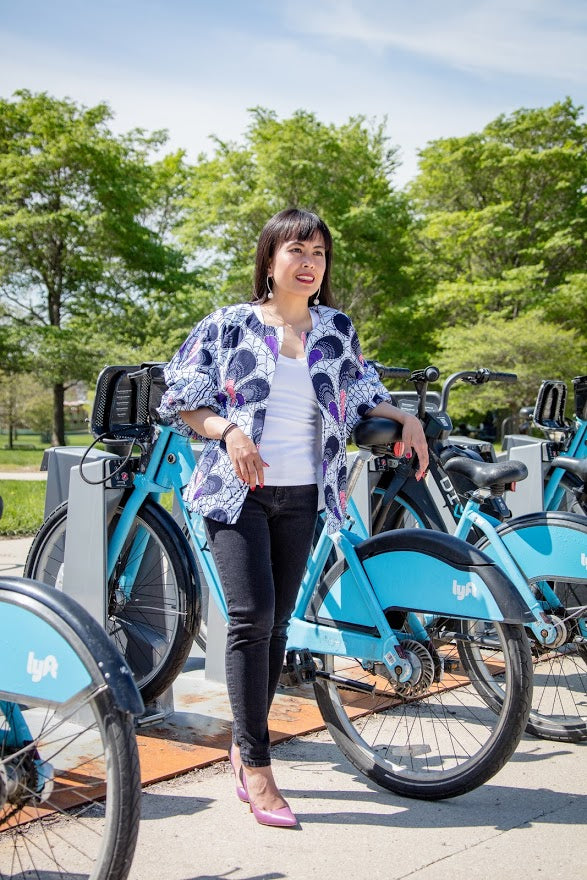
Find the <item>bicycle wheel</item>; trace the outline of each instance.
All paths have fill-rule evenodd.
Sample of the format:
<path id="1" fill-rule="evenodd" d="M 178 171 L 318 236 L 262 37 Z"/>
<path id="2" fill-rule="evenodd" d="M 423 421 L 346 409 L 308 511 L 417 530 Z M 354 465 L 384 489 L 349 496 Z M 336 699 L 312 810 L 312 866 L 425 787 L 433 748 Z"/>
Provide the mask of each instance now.
<path id="1" fill-rule="evenodd" d="M 538 644 L 530 629 L 528 633 L 533 659 L 533 698 L 526 732 L 539 737 L 560 741 L 577 742 L 587 739 L 587 640 L 581 634 L 572 609 L 585 606 L 587 602 L 587 580 L 583 583 L 541 579 L 531 585 L 534 593 L 547 602 L 542 590 L 549 586 L 563 603 L 566 612 L 558 614 L 561 637 L 557 648 L 545 648 Z M 503 698 L 501 680 L 487 671 L 499 659 L 500 649 L 498 645 L 492 645 L 493 633 L 486 630 L 482 645 L 462 643 L 459 647 L 463 663 L 474 672 L 474 681 L 487 702 L 497 710 Z M 481 551 L 489 547 L 486 539 L 476 544 Z M 497 532 L 511 529 L 505 523 Z M 587 520 L 584 530 L 587 544 Z"/>
<path id="2" fill-rule="evenodd" d="M 132 716 L 118 709 L 97 665 L 80 642 L 55 615 L 53 619 L 44 612 L 43 617 L 70 643 L 90 674 L 91 684 L 67 703 L 53 709 L 32 698 L 19 696 L 17 704 L 0 701 L 0 878 L 89 878 L 93 880 L 123 880 L 128 876 L 136 844 L 140 815 L 140 771 Z M 17 748 L 11 742 L 17 713 L 28 725 L 33 740 Z"/>
<path id="3" fill-rule="evenodd" d="M 200 613 L 199 588 L 183 550 L 185 544 L 181 530 L 164 510 L 156 504 L 148 500 L 138 512 L 108 585 L 107 631 L 130 668 L 145 703 L 152 701 L 170 686 L 183 667 L 198 629 Z M 25 565 L 25 576 L 58 588 L 62 585 L 67 513 L 67 502 L 53 511 L 41 527 L 32 544 Z M 141 559 L 133 583 L 131 594 L 127 597 L 123 581 L 128 566 L 135 563 L 136 547 L 140 548 Z M 109 527 L 111 531 L 118 520 L 122 509 L 118 508 Z"/>
<path id="4" fill-rule="evenodd" d="M 404 494 L 400 492 L 396 496 L 387 513 L 383 524 L 379 531 L 386 531 L 409 528 L 423 528 L 434 529 L 435 527 L 432 522 L 423 510 Z"/>
<path id="5" fill-rule="evenodd" d="M 561 496 L 556 510 L 585 515 L 586 512 L 581 506 L 574 490 L 580 490 L 583 485 L 581 480 L 573 474 L 565 472 L 562 477 L 560 483 Z M 548 481 L 548 477 L 545 482 L 545 488 Z"/>
<path id="6" fill-rule="evenodd" d="M 393 681 L 382 664 L 327 655 L 317 658 L 325 671 L 358 683 L 374 686 L 373 692 L 367 695 L 351 690 L 347 684 L 320 678 L 315 685 L 316 699 L 327 727 L 340 749 L 358 770 L 382 786 L 403 796 L 434 800 L 460 795 L 484 783 L 504 765 L 515 749 L 525 726 L 529 706 L 532 674 L 529 647 L 521 627 L 499 624 L 494 628 L 502 651 L 502 666 L 495 672 L 503 678 L 503 700 L 497 713 L 491 709 L 462 669 L 456 644 L 462 621 L 453 619 L 430 619 L 426 625 L 429 642 L 420 640 L 413 634 L 409 614 L 399 606 L 386 612 L 391 626 L 410 640 L 402 643 L 420 677 L 415 685 L 402 686 Z M 325 594 L 343 574 L 347 563 L 340 561 L 326 575 L 320 589 Z"/>

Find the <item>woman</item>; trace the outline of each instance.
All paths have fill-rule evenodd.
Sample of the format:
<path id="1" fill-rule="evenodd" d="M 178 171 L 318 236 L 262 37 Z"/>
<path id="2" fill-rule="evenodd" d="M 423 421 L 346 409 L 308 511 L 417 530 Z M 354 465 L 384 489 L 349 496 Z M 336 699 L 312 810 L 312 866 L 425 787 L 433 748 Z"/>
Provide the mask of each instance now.
<path id="1" fill-rule="evenodd" d="M 226 652 L 226 680 L 234 719 L 233 742 L 230 753 L 239 799 L 248 801 L 258 823 L 292 827 L 297 821 L 278 789 L 271 770 L 268 715 L 282 669 L 288 625 L 311 546 L 318 509 L 325 507 L 327 528 L 331 532 L 343 526 L 346 501 L 346 440 L 356 423 L 365 416 L 387 417 L 403 424 L 401 453 L 419 455 L 418 479 L 428 465 L 427 447 L 419 420 L 390 404 L 390 395 L 363 357 L 354 327 L 346 315 L 335 309 L 330 287 L 332 239 L 326 223 L 309 211 L 290 209 L 272 216 L 262 231 L 257 248 L 253 302 L 223 307 L 200 321 L 166 369 L 167 391 L 160 412 L 168 421 L 179 418 L 178 429 L 208 439 L 184 496 L 190 508 L 203 515 L 209 542 L 226 597 L 229 615 Z"/>

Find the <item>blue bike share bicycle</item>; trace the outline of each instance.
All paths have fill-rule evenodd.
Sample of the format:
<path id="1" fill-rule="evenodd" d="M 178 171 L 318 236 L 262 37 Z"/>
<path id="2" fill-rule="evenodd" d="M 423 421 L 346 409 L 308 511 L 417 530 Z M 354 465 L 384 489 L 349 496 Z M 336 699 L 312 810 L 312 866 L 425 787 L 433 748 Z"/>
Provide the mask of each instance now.
<path id="1" fill-rule="evenodd" d="M 488 370 L 466 371 L 449 377 L 441 395 L 440 410 L 425 411 L 428 383 L 438 381 L 438 369 L 431 367 L 410 374 L 418 395 L 420 415 L 425 421 L 431 459 L 427 481 L 415 482 L 411 462 L 379 459 L 373 496 L 373 531 L 418 527 L 451 533 L 474 544 L 502 567 L 531 611 L 533 620 L 525 627 L 532 649 L 534 673 L 533 698 L 527 731 L 541 737 L 565 741 L 587 740 L 587 517 L 567 511 L 543 511 L 512 518 L 503 493 L 528 475 L 525 465 L 516 461 L 496 461 L 494 455 L 483 456 L 483 447 L 470 448 L 450 436 L 451 421 L 442 407 L 448 403 L 448 388 L 456 376 L 475 385 L 494 380 L 515 381 L 515 375 L 494 373 Z M 476 644 L 461 642 L 458 649 L 464 664 L 477 670 L 473 679 L 490 706 L 498 704 L 503 697 L 499 679 L 492 674 L 491 665 L 502 652 L 490 625 Z M 553 460 L 553 466 L 563 460 L 563 455 Z"/>
<path id="2" fill-rule="evenodd" d="M 533 622 L 532 614 L 507 576 L 490 558 L 460 539 L 419 529 L 367 537 L 351 497 L 361 468 L 377 452 L 388 454 L 400 435 L 400 427 L 387 420 L 371 419 L 361 425 L 360 450 L 348 479 L 349 515 L 346 526 L 331 536 L 322 531 L 307 566 L 290 625 L 288 647 L 290 673 L 297 682 L 312 682 L 320 711 L 336 743 L 359 771 L 391 791 L 410 797 L 437 799 L 462 794 L 487 781 L 510 758 L 526 725 L 531 699 L 532 666 L 529 645 L 521 625 Z M 211 599 L 226 618 L 226 604 L 206 540 L 201 519 L 187 511 L 181 496 L 196 463 L 190 442 L 172 429 L 156 423 L 157 386 L 162 370 L 150 364 L 142 369 L 107 367 L 99 378 L 92 425 L 96 436 L 141 444 L 142 455 L 131 458 L 130 449 L 107 479 L 114 480 L 125 472 L 127 489 L 111 517 L 108 538 L 108 630 L 151 695 L 154 681 L 170 681 L 186 658 L 185 634 L 195 637 L 199 615 L 199 570 L 206 579 Z M 27 565 L 28 572 L 52 584 L 58 581 L 66 533 L 67 505 L 53 512 L 35 538 Z M 490 705 L 476 679 L 478 672 L 458 647 L 484 643 L 486 627 L 491 627 L 491 645 L 501 648 L 491 668 L 503 697 L 498 705 Z M 188 537 L 158 502 L 162 493 L 173 492 Z"/>
<path id="3" fill-rule="evenodd" d="M 143 712 L 143 705 L 128 668 L 102 629 L 75 601 L 56 590 L 28 579 L 0 577 L 0 878 L 67 878 L 83 876 L 96 880 L 124 880 L 129 874 L 137 838 L 140 812 L 140 773 L 133 717 Z"/>

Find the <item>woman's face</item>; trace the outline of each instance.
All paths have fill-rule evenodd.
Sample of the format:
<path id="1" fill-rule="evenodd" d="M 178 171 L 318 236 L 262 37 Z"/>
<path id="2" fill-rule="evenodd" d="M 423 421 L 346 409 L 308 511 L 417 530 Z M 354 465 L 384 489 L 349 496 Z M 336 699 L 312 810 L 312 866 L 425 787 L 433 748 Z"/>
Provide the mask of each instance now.
<path id="1" fill-rule="evenodd" d="M 324 241 L 322 235 L 318 233 L 314 238 L 306 241 L 284 241 L 277 247 L 268 269 L 268 275 L 273 278 L 272 288 L 275 295 L 298 296 L 308 298 L 319 290 L 326 268 L 326 255 Z"/>

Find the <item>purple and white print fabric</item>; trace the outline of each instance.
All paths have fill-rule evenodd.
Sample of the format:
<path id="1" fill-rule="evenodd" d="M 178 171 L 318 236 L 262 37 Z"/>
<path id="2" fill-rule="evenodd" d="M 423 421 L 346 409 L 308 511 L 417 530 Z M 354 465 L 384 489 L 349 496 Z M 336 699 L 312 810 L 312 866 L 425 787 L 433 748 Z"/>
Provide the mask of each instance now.
<path id="1" fill-rule="evenodd" d="M 192 331 L 185 342 L 166 367 L 165 376 L 168 388 L 159 409 L 162 420 L 186 436 L 196 436 L 178 415 L 180 411 L 208 407 L 236 424 L 258 445 L 261 438 L 269 394 L 279 352 L 277 329 L 259 322 L 250 303 L 223 307 L 203 319 Z M 391 398 L 372 367 L 364 361 L 356 331 L 347 315 L 334 309 L 318 305 L 314 329 L 307 334 L 305 341 L 306 358 L 322 421 L 322 471 L 328 530 L 333 532 L 342 526 L 346 506 L 346 441 L 356 423 L 378 403 Z M 189 509 L 216 520 L 231 523 L 236 522 L 249 487 L 236 477 L 224 444 L 217 440 L 208 440 L 184 495 Z"/>

